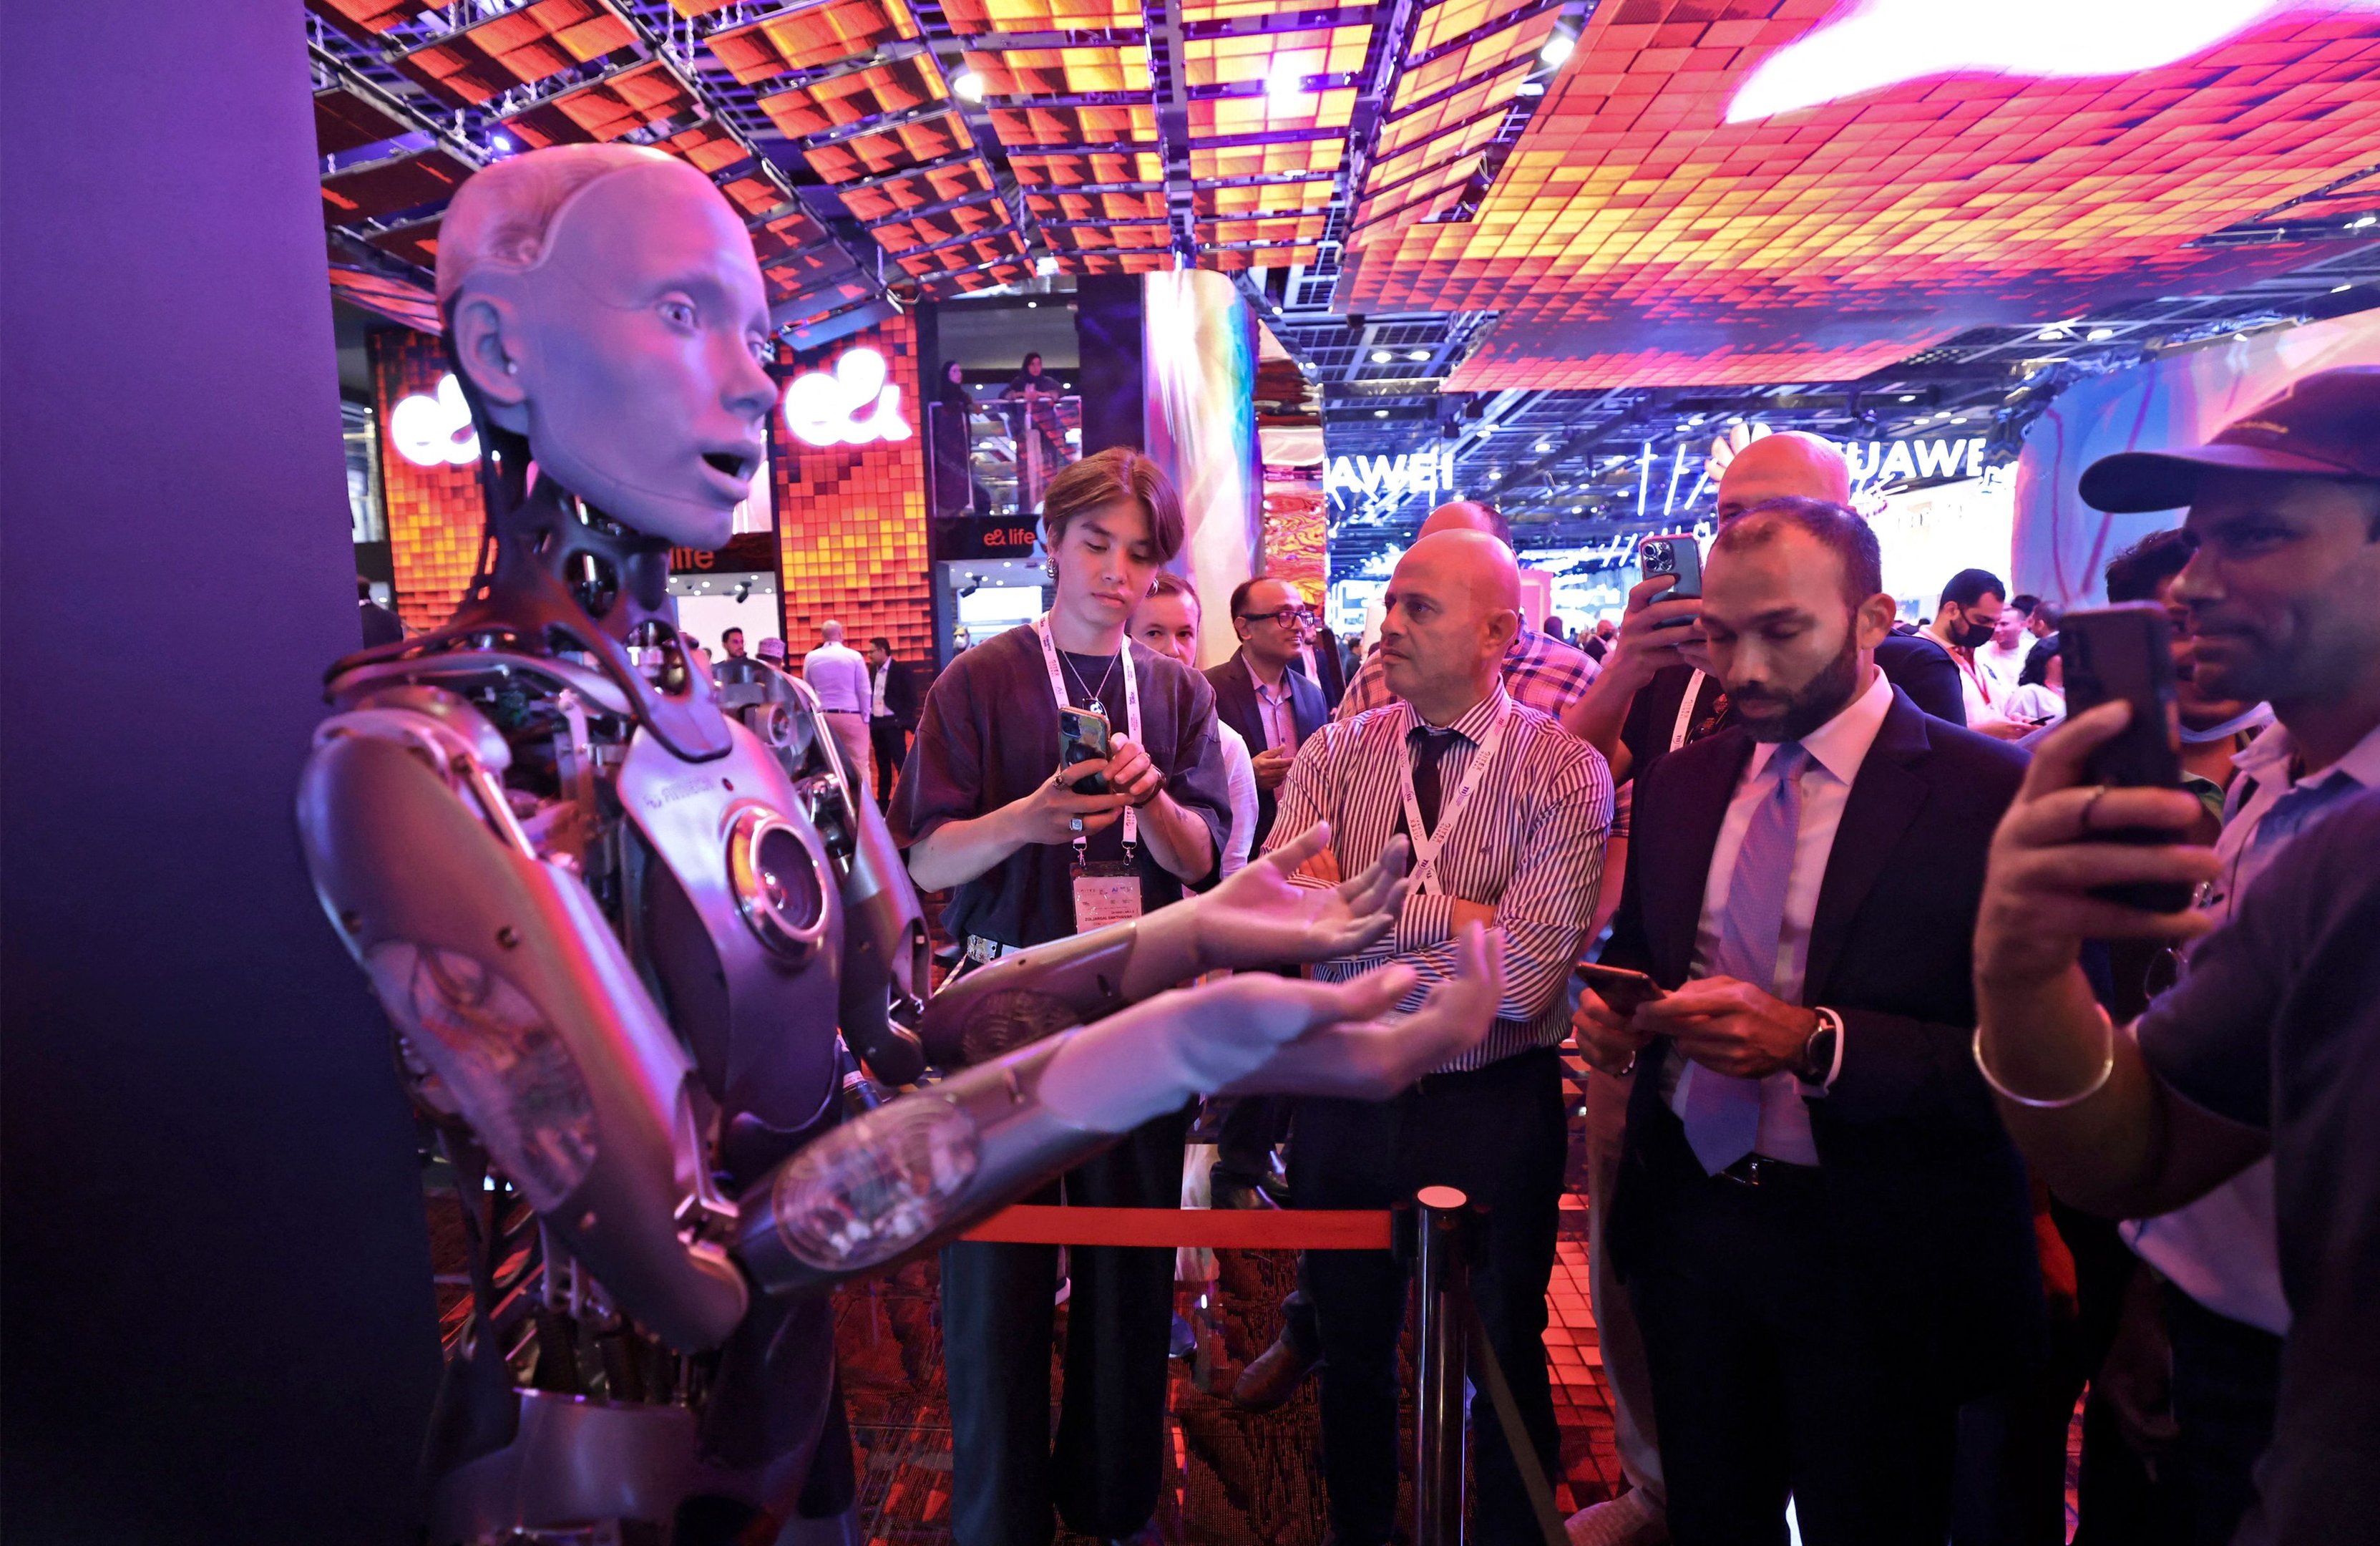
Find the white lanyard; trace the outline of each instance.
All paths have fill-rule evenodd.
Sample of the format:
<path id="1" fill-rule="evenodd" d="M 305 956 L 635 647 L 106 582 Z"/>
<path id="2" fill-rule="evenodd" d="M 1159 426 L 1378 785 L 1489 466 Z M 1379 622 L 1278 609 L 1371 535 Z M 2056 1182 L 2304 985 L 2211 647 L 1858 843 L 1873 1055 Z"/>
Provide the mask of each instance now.
<path id="1" fill-rule="evenodd" d="M 1119 663 L 1123 669 L 1128 737 L 1136 745 L 1141 744 L 1141 724 L 1136 677 L 1131 657 L 1131 648 L 1128 634 L 1121 640 Z M 1064 685 L 1060 661 L 1049 628 L 1048 615 L 1044 613 L 1033 625 L 1041 647 L 1057 706 L 1062 710 L 1073 707 Z M 1131 805 L 1123 808 L 1122 819 L 1123 839 L 1127 859 L 1131 858 L 1136 844 L 1136 812 Z M 1078 858 L 1087 847 L 1087 837 L 1075 839 Z"/>
<path id="2" fill-rule="evenodd" d="M 1400 756 L 1401 790 L 1408 834 L 1413 843 L 1415 864 L 1411 873 L 1415 894 L 1431 894 L 1439 889 L 1435 865 L 1446 835 L 1453 831 L 1460 814 L 1493 763 L 1511 716 L 1511 700 L 1506 698 L 1486 736 L 1480 742 L 1452 798 L 1442 800 L 1437 826 L 1427 836 L 1414 785 L 1411 756 Z M 1423 723 L 1414 714 L 1407 729 Z"/>
<path id="3" fill-rule="evenodd" d="M 1673 752 L 1679 749 L 1686 743 L 1694 721 L 1694 712 L 1700 688 L 1706 679 L 1706 673 L 1696 667 L 1693 673 L 1686 686 L 1668 749 Z"/>

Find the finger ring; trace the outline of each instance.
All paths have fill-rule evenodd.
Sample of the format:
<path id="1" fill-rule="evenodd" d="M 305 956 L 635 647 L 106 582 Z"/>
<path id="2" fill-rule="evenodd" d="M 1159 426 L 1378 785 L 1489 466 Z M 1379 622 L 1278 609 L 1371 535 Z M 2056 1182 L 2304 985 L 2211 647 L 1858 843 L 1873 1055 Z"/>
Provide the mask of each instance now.
<path id="1" fill-rule="evenodd" d="M 2080 813 L 2080 822 L 2081 834 L 2086 835 L 2095 831 L 2093 817 L 2097 804 L 2109 791 L 2109 785 L 2102 785 L 2094 788 Z"/>
<path id="2" fill-rule="evenodd" d="M 1614 1077 L 1623 1077 L 1629 1076 L 1634 1071 L 1637 1061 L 1637 1054 L 1632 1053 L 1627 1062 L 1621 1069 L 1616 1071 Z"/>
<path id="3" fill-rule="evenodd" d="M 1078 834 L 1084 831 L 1084 822 L 1081 817 L 1070 818 L 1069 828 L 1071 832 Z"/>

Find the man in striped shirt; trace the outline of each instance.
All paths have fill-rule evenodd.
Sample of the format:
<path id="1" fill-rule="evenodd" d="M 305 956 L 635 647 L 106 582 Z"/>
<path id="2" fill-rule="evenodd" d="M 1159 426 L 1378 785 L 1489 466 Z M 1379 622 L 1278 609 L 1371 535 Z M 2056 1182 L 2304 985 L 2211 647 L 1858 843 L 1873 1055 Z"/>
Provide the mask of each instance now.
<path id="1" fill-rule="evenodd" d="M 1524 619 L 1515 630 L 1500 662 L 1503 688 L 1516 700 L 1558 717 L 1587 689 L 1601 669 L 1598 662 L 1581 650 L 1550 635 L 1531 630 Z M 1494 505 L 1468 500 L 1451 502 L 1432 511 L 1419 530 L 1416 542 L 1446 530 L 1472 530 L 1489 534 L 1510 550 L 1512 536 L 1509 523 Z M 1332 715 L 1341 722 L 1397 700 L 1397 693 L 1390 684 L 1383 653 L 1377 649 L 1363 662 Z"/>
<path id="2" fill-rule="evenodd" d="M 1520 623 L 1518 570 L 1510 548 L 1486 533 L 1456 530 L 1422 538 L 1396 567 L 1378 652 L 1394 701 L 1327 726 L 1305 744 L 1282 788 L 1273 846 L 1329 819 L 1338 869 L 1354 874 L 1401 831 L 1415 840 L 1416 884 L 1390 937 L 1368 952 L 1320 965 L 1319 976 L 1339 981 L 1399 961 L 1419 971 L 1415 992 L 1453 973 L 1458 930 L 1475 921 L 1492 929 L 1502 963 L 1502 1002 L 1487 1043 L 1390 1102 L 1306 1099 L 1299 1103 L 1290 1179 L 1295 1206 L 1328 1209 L 1389 1207 L 1427 1184 L 1454 1185 L 1488 1211 L 1472 1287 L 1490 1343 L 1510 1381 L 1540 1461 L 1554 1474 L 1558 1437 L 1542 1344 L 1563 1172 L 1566 1103 L 1556 1048 L 1567 1032 L 1565 980 L 1594 910 L 1612 793 L 1604 759 L 1548 716 L 1508 695 L 1500 672 Z M 1325 1467 L 1335 1538 L 1345 1546 L 1375 1546 L 1389 1540 L 1397 1490 L 1395 1350 L 1406 1295 L 1402 1269 L 1389 1253 L 1313 1252 L 1304 1272 L 1321 1342 Z M 1479 1538 L 1490 1543 L 1536 1540 L 1535 1518 L 1500 1428 L 1490 1422 L 1477 1431 Z"/>

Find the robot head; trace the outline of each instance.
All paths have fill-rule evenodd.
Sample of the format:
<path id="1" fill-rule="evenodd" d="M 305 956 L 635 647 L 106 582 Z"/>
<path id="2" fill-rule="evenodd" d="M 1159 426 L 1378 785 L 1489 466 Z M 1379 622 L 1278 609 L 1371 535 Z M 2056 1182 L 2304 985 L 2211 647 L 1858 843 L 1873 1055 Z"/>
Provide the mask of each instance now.
<path id="1" fill-rule="evenodd" d="M 442 224 L 436 286 L 457 363 L 495 427 L 525 436 L 539 471 L 625 525 L 675 545 L 715 549 L 730 537 L 733 512 L 765 459 L 764 421 L 777 393 L 762 366 L 771 347 L 765 289 L 746 229 L 723 196 L 692 166 L 653 150 L 613 144 L 544 149 L 491 165 L 464 183 Z"/>

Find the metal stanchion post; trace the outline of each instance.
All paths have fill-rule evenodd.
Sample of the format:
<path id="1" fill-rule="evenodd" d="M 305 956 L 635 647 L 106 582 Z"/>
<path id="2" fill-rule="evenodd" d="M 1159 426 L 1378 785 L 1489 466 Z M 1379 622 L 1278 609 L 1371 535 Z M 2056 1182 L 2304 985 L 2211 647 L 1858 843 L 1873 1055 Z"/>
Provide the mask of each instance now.
<path id="1" fill-rule="evenodd" d="M 1467 1293 L 1463 1233 L 1469 1200 L 1463 1191 L 1434 1185 L 1416 1193 L 1418 1236 L 1415 1273 L 1419 1295 L 1414 1546 L 1460 1546 L 1463 1534 L 1465 1334 Z"/>

